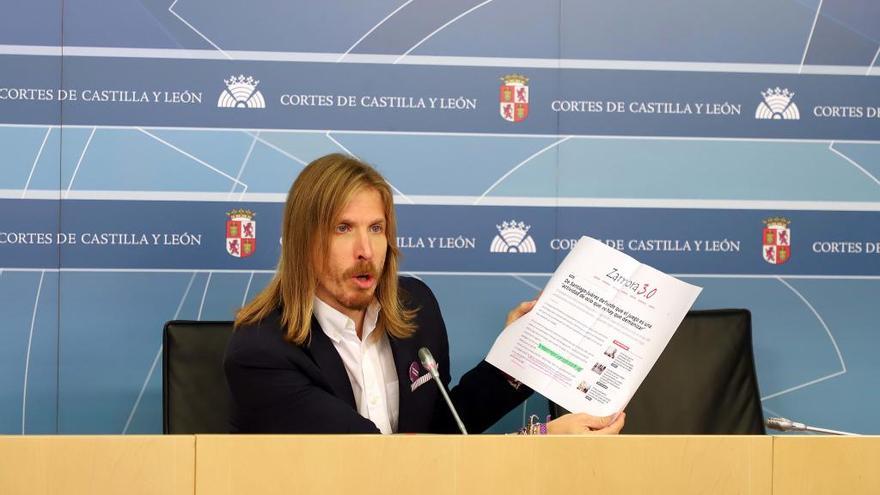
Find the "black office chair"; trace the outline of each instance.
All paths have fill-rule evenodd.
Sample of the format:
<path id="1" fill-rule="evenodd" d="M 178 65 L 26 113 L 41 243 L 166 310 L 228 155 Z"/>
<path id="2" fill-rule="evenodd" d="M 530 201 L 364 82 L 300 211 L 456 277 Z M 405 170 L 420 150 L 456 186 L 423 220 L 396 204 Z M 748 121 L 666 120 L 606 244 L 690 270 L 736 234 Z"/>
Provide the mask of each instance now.
<path id="1" fill-rule="evenodd" d="M 229 395 L 223 368 L 223 359 L 227 343 L 233 332 L 233 321 L 179 321 L 166 322 L 163 335 L 163 432 L 167 434 L 228 433 Z"/>
<path id="2" fill-rule="evenodd" d="M 740 309 L 690 311 L 626 408 L 627 415 L 623 433 L 636 434 L 765 434 L 763 415 L 754 363 L 751 334 L 751 316 L 748 310 Z M 550 406 L 551 414 L 557 417 L 567 411 L 551 401 Z"/>

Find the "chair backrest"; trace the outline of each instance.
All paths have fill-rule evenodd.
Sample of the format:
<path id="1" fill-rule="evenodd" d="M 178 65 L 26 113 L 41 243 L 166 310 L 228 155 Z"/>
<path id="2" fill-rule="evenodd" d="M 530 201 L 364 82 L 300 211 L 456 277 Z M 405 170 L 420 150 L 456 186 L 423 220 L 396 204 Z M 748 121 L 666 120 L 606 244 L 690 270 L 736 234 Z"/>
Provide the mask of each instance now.
<path id="1" fill-rule="evenodd" d="M 223 362 L 226 346 L 233 332 L 233 321 L 181 321 L 177 320 L 166 323 L 163 336 L 163 432 L 167 434 L 226 433 L 229 428 L 229 395 L 223 367 Z"/>
<path id="2" fill-rule="evenodd" d="M 689 312 L 652 369 L 626 408 L 627 416 L 623 433 L 638 434 L 765 434 L 763 415 L 754 363 L 751 333 L 751 315 L 747 309 L 726 309 L 722 310 L 701 310 Z M 565 411 L 551 402 L 551 413 L 560 414 Z"/>

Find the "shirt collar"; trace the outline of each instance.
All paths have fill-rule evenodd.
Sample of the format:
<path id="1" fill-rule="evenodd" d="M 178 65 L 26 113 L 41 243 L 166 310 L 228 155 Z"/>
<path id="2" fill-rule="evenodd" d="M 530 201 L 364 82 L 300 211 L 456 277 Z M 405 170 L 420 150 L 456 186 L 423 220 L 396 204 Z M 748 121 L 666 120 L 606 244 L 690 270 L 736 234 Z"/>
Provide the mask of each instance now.
<path id="1" fill-rule="evenodd" d="M 313 312 L 319 324 L 324 332 L 334 343 L 338 343 L 346 333 L 356 334 L 355 322 L 352 319 L 315 296 L 313 306 Z M 367 308 L 364 320 L 363 338 L 364 342 L 376 327 L 381 306 L 376 300 L 373 300 Z"/>

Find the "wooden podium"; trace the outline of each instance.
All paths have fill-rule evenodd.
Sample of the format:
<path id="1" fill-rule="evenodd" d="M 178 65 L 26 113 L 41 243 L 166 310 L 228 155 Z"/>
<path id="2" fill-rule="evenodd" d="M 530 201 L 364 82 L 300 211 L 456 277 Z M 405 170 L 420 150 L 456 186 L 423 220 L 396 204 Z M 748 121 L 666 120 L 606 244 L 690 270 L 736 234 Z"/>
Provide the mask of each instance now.
<path id="1" fill-rule="evenodd" d="M 0 494 L 177 494 L 184 495 L 352 493 L 405 495 L 487 493 L 512 494 L 642 493 L 713 494 L 880 493 L 880 437 L 708 436 L 529 437 L 484 435 L 476 436 L 402 435 L 389 436 L 329 435 L 283 436 L 182 435 L 173 436 L 0 436 Z"/>

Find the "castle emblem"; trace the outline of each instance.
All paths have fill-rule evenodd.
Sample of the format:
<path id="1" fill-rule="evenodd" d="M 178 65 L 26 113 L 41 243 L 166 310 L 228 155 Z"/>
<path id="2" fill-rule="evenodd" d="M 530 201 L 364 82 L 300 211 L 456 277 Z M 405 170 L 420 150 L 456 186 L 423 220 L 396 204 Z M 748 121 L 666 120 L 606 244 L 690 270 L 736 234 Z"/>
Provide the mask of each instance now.
<path id="1" fill-rule="evenodd" d="M 525 76 L 513 74 L 502 77 L 503 84 L 500 87 L 500 92 L 499 96 L 500 102 L 500 114 L 503 119 L 510 122 L 520 122 L 526 119 L 528 115 L 529 103 L 529 93 L 528 80 Z"/>
<path id="2" fill-rule="evenodd" d="M 768 263 L 778 265 L 787 262 L 791 256 L 791 242 L 790 221 L 782 217 L 772 217 L 764 220 L 765 228 L 763 229 L 762 250 L 763 259 Z"/>
<path id="3" fill-rule="evenodd" d="M 226 223 L 226 252 L 233 257 L 242 258 L 248 257 L 254 254 L 256 247 L 255 215 L 254 211 L 243 209 L 235 209 L 226 213 L 229 218 Z"/>

